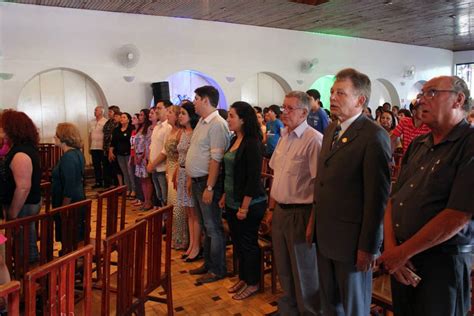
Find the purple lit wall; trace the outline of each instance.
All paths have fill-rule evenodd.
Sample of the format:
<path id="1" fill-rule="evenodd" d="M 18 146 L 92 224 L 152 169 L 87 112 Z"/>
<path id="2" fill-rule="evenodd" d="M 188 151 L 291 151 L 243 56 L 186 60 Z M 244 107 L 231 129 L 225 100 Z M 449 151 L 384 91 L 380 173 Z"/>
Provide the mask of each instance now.
<path id="1" fill-rule="evenodd" d="M 194 98 L 194 90 L 199 87 L 206 85 L 210 85 L 215 87 L 219 92 L 219 98 L 218 109 L 228 109 L 226 98 L 221 88 L 217 82 L 213 79 L 205 74 L 197 71 L 189 70 L 184 70 L 173 74 L 166 79 L 169 83 L 170 87 L 170 93 L 171 101 L 175 104 L 179 104 L 180 101 L 184 99 L 188 99 L 192 101 Z"/>

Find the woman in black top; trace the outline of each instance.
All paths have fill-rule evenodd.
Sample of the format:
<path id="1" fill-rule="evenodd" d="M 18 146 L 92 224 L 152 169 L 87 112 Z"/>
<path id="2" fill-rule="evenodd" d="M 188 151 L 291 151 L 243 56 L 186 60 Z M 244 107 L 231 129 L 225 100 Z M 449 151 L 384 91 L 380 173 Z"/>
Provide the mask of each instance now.
<path id="1" fill-rule="evenodd" d="M 113 130 L 111 145 L 109 149 L 109 160 L 113 162 L 116 158 L 124 179 L 119 178 L 119 184 L 121 185 L 125 184 L 127 187 L 129 197 L 135 197 L 135 191 L 133 178 L 130 176 L 133 175 L 133 170 L 129 163 L 131 146 L 130 140 L 133 128 L 134 128 L 131 123 L 131 117 L 129 113 L 123 112 L 121 115 L 120 126 Z"/>
<path id="2" fill-rule="evenodd" d="M 258 246 L 258 229 L 266 208 L 267 200 L 261 180 L 261 169 L 263 154 L 262 133 L 254 110 L 247 102 L 235 102 L 231 107 L 228 118 L 229 129 L 235 133 L 235 137 L 231 141 L 230 147 L 224 156 L 224 194 L 219 203 L 220 207 L 225 207 L 228 215 L 228 221 L 234 246 L 239 262 L 239 280 L 233 286 L 228 289 L 228 293 L 235 293 L 232 299 L 241 300 L 254 294 L 259 290 L 260 270 L 260 250 Z"/>
<path id="3" fill-rule="evenodd" d="M 11 147 L 5 158 L 5 175 L 6 186 L 1 190 L 5 190 L 4 205 L 4 209 L 6 213 L 6 218 L 9 220 L 38 214 L 41 207 L 41 193 L 40 188 L 41 174 L 40 161 L 38 149 L 39 137 L 37 128 L 32 121 L 25 113 L 12 110 L 3 111 L 0 121 L 0 126 L 1 132 L 9 143 Z M 36 233 L 34 225 L 31 225 L 29 245 L 30 249 L 30 260 L 35 261 L 38 257 L 38 251 L 36 243 Z"/>

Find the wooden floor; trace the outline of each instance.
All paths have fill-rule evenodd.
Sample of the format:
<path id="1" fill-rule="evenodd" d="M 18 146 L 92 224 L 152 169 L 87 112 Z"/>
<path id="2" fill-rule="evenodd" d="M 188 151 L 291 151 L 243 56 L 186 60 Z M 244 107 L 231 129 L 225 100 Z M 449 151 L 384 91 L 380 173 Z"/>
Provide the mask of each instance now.
<path id="1" fill-rule="evenodd" d="M 193 276 L 189 274 L 189 270 L 198 267 L 202 264 L 202 260 L 192 263 L 186 263 L 181 260 L 181 251 L 172 250 L 172 284 L 174 311 L 175 315 L 266 315 L 276 311 L 277 307 L 276 301 L 281 294 L 280 287 L 274 296 L 271 292 L 271 283 L 269 273 L 266 277 L 265 284 L 265 293 L 260 293 L 242 301 L 236 301 L 232 299 L 231 294 L 227 294 L 227 288 L 231 286 L 236 281 L 236 277 L 229 273 L 229 277 L 213 283 L 207 284 L 199 284 L 194 281 L 199 276 Z M 162 315 L 166 314 L 166 305 L 153 302 L 146 302 L 146 315 Z M 136 219 L 146 214 L 137 210 L 131 206 L 127 201 L 126 225 L 134 224 Z M 91 189 L 89 185 L 87 187 L 87 197 L 93 200 L 92 223 L 92 237 L 95 237 L 96 213 L 97 203 L 95 199 L 96 192 Z M 93 311 L 92 315 L 100 315 L 101 293 L 99 290 L 93 290 Z M 229 272 L 232 272 L 232 246 L 227 246 L 227 267 Z M 164 291 L 160 288 L 154 294 L 160 295 Z M 114 302 L 112 311 L 115 311 Z"/>
<path id="2" fill-rule="evenodd" d="M 194 263 L 186 263 L 181 260 L 182 251 L 172 250 L 172 285 L 174 313 L 178 315 L 269 315 L 277 310 L 277 300 L 283 293 L 277 284 L 277 294 L 271 294 L 271 285 L 270 274 L 265 275 L 265 293 L 259 293 L 243 301 L 232 300 L 232 295 L 227 293 L 227 288 L 237 281 L 237 277 L 232 275 L 232 247 L 227 245 L 227 267 L 229 274 L 228 278 L 209 284 L 200 284 L 195 282 L 198 276 L 189 275 L 189 270 L 202 266 L 202 260 Z M 382 306 L 391 301 L 389 278 L 385 277 L 373 281 L 373 290 L 376 297 Z M 126 216 L 126 226 L 131 225 L 139 218 L 147 214 L 130 205 L 131 201 L 127 201 Z M 153 302 L 147 302 L 145 308 L 146 315 L 163 315 L 167 313 L 166 305 Z M 86 190 L 87 198 L 93 199 L 92 208 L 92 228 L 91 237 L 95 238 L 96 214 L 97 203 L 95 197 L 97 192 L 91 189 L 89 184 Z M 101 307 L 101 291 L 93 289 L 93 300 L 92 315 L 100 315 Z M 159 288 L 152 295 L 159 296 L 164 294 L 163 289 Z M 82 315 L 81 308 L 81 302 L 76 307 L 77 315 Z M 111 301 L 111 313 L 115 315 L 115 302 Z M 386 316 L 391 316 L 392 312 L 388 312 Z"/>

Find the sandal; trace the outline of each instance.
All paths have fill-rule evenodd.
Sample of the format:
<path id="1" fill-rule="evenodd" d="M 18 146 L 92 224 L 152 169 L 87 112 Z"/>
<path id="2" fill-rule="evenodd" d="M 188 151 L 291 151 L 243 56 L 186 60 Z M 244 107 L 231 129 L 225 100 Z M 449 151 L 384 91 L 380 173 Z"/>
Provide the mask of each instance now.
<path id="1" fill-rule="evenodd" d="M 240 291 L 240 290 L 246 286 L 246 285 L 245 281 L 241 280 L 238 281 L 238 282 L 233 285 L 229 288 L 228 288 L 227 292 L 230 293 L 236 293 Z"/>
<path id="2" fill-rule="evenodd" d="M 242 300 L 247 298 L 255 294 L 259 291 L 259 286 L 257 285 L 253 286 L 246 286 L 242 288 L 239 292 L 232 297 L 235 300 Z"/>
<path id="3" fill-rule="evenodd" d="M 133 206 L 139 206 L 143 205 L 143 202 L 139 200 L 136 200 L 130 204 Z"/>

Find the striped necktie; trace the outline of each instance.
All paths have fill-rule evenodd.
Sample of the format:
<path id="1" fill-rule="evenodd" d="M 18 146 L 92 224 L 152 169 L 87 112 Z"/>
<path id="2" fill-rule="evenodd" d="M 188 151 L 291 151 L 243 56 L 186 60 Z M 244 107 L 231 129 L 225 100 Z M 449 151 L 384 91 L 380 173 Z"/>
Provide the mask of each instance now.
<path id="1" fill-rule="evenodd" d="M 339 123 L 336 127 L 333 138 L 331 148 L 332 149 L 337 142 L 339 138 L 339 135 L 341 130 L 341 126 Z"/>

